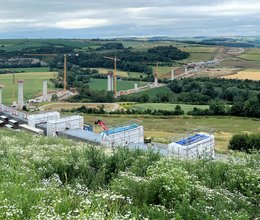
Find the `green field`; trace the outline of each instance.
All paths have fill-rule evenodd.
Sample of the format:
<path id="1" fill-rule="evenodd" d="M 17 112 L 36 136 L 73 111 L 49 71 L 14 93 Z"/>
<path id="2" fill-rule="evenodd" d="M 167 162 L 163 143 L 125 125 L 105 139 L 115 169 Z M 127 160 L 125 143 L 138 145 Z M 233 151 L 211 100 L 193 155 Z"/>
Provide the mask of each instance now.
<path id="1" fill-rule="evenodd" d="M 147 94 L 151 100 L 152 99 L 155 98 L 157 94 L 169 94 L 167 95 L 172 96 L 173 94 L 169 88 L 165 86 L 165 87 L 154 88 L 149 90 L 133 94 L 127 96 L 135 97 L 139 97 L 140 95 Z"/>
<path id="2" fill-rule="evenodd" d="M 247 50 L 238 57 L 246 60 L 248 60 L 256 61 L 260 62 L 260 48 L 251 48 Z"/>
<path id="3" fill-rule="evenodd" d="M 16 81 L 17 82 L 18 79 L 23 79 L 24 81 L 24 99 L 26 100 L 30 99 L 34 96 L 42 92 L 42 81 L 45 79 L 55 78 L 56 76 L 56 72 L 36 72 L 32 73 L 19 73 L 15 74 Z M 11 74 L 4 74 L 0 75 L 0 85 L 4 85 L 3 94 L 3 103 L 6 104 L 11 104 L 12 102 L 13 81 L 13 75 Z M 17 83 L 16 83 L 15 88 L 15 100 L 17 100 Z M 54 89 L 54 85 L 50 82 L 49 81 L 48 86 L 49 88 Z"/>
<path id="4" fill-rule="evenodd" d="M 256 120 L 248 118 L 230 117 L 194 117 L 190 116 L 170 117 L 142 116 L 137 116 L 117 115 L 113 116 L 111 115 L 107 116 L 103 115 L 88 115 L 84 114 L 85 121 L 89 124 L 94 125 L 96 131 L 100 131 L 99 126 L 95 126 L 95 121 L 99 119 L 103 120 L 108 126 L 114 126 L 126 123 L 135 119 L 139 120 L 144 127 L 145 135 L 146 136 L 152 137 L 155 142 L 159 142 L 168 143 L 174 138 L 186 133 L 188 129 L 188 131 L 195 129 L 199 127 L 207 128 L 208 132 L 211 129 L 216 137 L 216 150 L 220 152 L 226 152 L 229 141 L 232 136 L 237 133 L 260 133 L 260 119 Z"/>
<path id="5" fill-rule="evenodd" d="M 153 110 L 161 110 L 170 111 L 174 111 L 175 108 L 177 104 L 159 103 L 145 103 L 141 104 L 134 104 L 130 106 L 131 109 L 135 109 L 143 111 L 148 109 Z M 192 111 L 194 107 L 201 109 L 207 109 L 210 107 L 207 105 L 195 105 L 179 104 L 184 112 L 185 112 L 185 115 L 188 111 Z"/>
<path id="6" fill-rule="evenodd" d="M 140 79 L 140 76 L 145 77 L 146 77 L 146 74 L 144 74 L 137 72 L 129 72 L 125 71 L 117 70 L 117 76 L 125 78 L 131 77 L 129 78 L 136 78 Z M 112 71 L 115 71 L 113 69 L 103 68 L 94 68 L 94 69 L 98 70 L 100 74 L 106 74 L 110 71 L 114 72 Z"/>
<path id="7" fill-rule="evenodd" d="M 36 67 L 34 68 L 0 68 L 0 72 L 2 70 L 7 70 L 17 72 L 49 72 L 49 68 L 47 67 Z"/>
<path id="8" fill-rule="evenodd" d="M 122 90 L 126 90 L 134 88 L 134 84 L 137 83 L 139 87 L 140 86 L 143 86 L 148 84 L 147 82 L 131 81 L 121 80 L 117 80 L 117 89 L 118 91 Z M 91 89 L 100 90 L 107 90 L 107 79 L 91 79 L 91 82 L 88 84 Z"/>

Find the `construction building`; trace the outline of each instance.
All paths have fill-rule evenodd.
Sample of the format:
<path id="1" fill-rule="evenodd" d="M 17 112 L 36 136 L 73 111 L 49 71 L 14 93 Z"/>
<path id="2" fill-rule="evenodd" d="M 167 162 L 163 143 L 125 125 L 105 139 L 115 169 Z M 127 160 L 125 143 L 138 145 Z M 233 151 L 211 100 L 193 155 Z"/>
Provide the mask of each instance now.
<path id="1" fill-rule="evenodd" d="M 170 155 L 175 155 L 187 158 L 214 158 L 214 154 L 215 138 L 213 135 L 206 133 L 200 132 L 184 138 L 173 142 L 168 145 L 168 150 Z"/>

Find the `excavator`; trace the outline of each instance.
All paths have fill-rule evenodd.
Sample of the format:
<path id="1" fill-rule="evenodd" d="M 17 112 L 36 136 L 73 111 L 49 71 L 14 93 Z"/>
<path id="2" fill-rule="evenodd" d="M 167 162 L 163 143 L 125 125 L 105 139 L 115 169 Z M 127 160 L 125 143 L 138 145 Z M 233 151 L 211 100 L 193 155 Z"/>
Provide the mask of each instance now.
<path id="1" fill-rule="evenodd" d="M 102 129 L 106 131 L 109 130 L 108 126 L 101 120 L 99 120 L 94 123 L 97 124 L 101 127 L 102 127 Z"/>

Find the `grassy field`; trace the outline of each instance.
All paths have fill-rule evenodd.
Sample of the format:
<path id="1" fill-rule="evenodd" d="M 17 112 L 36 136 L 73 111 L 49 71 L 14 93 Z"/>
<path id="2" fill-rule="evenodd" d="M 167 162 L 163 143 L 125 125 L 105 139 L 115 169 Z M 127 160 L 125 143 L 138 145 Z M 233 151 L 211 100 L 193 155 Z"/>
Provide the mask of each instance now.
<path id="1" fill-rule="evenodd" d="M 100 115 L 84 115 L 86 123 L 93 125 L 96 131 L 101 131 L 99 127 L 94 125 L 96 120 L 100 119 L 104 121 L 109 126 L 114 126 L 119 125 L 125 123 L 134 119 L 140 120 L 142 125 L 144 126 L 145 136 L 153 138 L 153 141 L 166 143 L 170 142 L 173 138 L 178 136 L 190 130 L 195 129 L 199 127 L 205 127 L 213 130 L 213 132 L 216 137 L 216 150 L 219 152 L 226 152 L 229 141 L 232 136 L 237 133 L 260 133 L 260 120 L 256 120 L 247 118 L 229 117 L 190 117 L 192 116 L 171 117 L 137 116 L 115 115 L 117 116 L 108 115 L 110 116 Z"/>
<path id="2" fill-rule="evenodd" d="M 19 73 L 15 75 L 16 81 L 19 79 L 23 79 L 24 81 L 24 99 L 26 100 L 30 99 L 34 96 L 42 91 L 42 82 L 44 79 L 48 79 L 56 77 L 57 72 L 32 72 L 30 73 Z M 13 75 L 11 74 L 4 74 L 0 75 L 0 85 L 4 85 L 3 94 L 3 103 L 6 104 L 11 104 L 12 102 L 13 80 Z M 17 100 L 17 84 L 16 82 L 15 89 L 15 100 Z M 49 82 L 48 87 L 53 89 L 54 85 L 53 84 Z"/>
<path id="3" fill-rule="evenodd" d="M 34 68 L 7 68 L 9 69 L 5 68 L 0 68 L 0 72 L 2 70 L 7 70 L 17 72 L 48 72 L 49 70 L 49 68 L 47 67 L 36 67 Z"/>
<path id="4" fill-rule="evenodd" d="M 242 71 L 239 71 L 238 73 L 230 75 L 225 76 L 222 78 L 231 79 L 238 79 L 243 80 L 247 79 L 252 80 L 260 80 L 260 70 L 258 69 L 246 69 Z"/>
<path id="5" fill-rule="evenodd" d="M 130 72 L 119 70 L 117 70 L 117 76 L 122 77 L 128 78 L 129 77 L 133 78 L 137 78 L 139 79 L 141 75 L 144 77 L 147 75 L 143 74 L 142 74 L 138 72 Z M 98 70 L 100 74 L 106 74 L 110 71 L 114 72 L 112 71 L 115 71 L 113 69 L 101 68 L 94 68 Z"/>
<path id="6" fill-rule="evenodd" d="M 260 63 L 260 48 L 253 48 L 249 49 L 244 53 L 239 56 L 239 57 L 243 59 L 255 61 L 259 61 Z"/>
<path id="7" fill-rule="evenodd" d="M 126 90 L 134 88 L 134 84 L 137 83 L 139 87 L 140 86 L 143 86 L 148 84 L 147 82 L 131 81 L 121 80 L 117 80 L 117 90 Z M 102 90 L 106 90 L 107 88 L 107 79 L 91 79 L 91 83 L 90 81 L 89 86 L 91 89 Z"/>
<path id="8" fill-rule="evenodd" d="M 129 106 L 129 108 L 134 109 L 141 110 L 143 111 L 148 109 L 153 110 L 162 110 L 173 111 L 177 104 L 159 103 L 144 103 L 142 104 L 134 104 Z M 184 109 L 185 115 L 188 111 L 192 111 L 194 107 L 201 109 L 207 109 L 210 107 L 207 105 L 195 105 L 179 104 L 181 107 L 183 111 Z"/>
<path id="9" fill-rule="evenodd" d="M 165 87 L 154 88 L 149 90 L 133 94 L 129 95 L 130 96 L 134 97 L 138 97 L 143 94 L 147 94 L 149 97 L 151 99 L 155 98 L 157 94 L 161 93 L 162 94 L 168 94 L 169 96 L 173 95 L 173 94 L 169 88 L 165 86 Z"/>

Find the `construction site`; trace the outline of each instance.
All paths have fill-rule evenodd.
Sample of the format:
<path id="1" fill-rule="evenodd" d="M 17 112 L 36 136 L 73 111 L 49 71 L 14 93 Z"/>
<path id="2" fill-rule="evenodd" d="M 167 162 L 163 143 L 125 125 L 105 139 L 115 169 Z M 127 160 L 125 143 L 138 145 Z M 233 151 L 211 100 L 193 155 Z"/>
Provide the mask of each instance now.
<path id="1" fill-rule="evenodd" d="M 5 128 L 12 129 L 15 131 L 25 130 L 40 135 L 45 135 L 51 138 L 54 138 L 59 136 L 96 145 L 104 146 L 109 148 L 120 147 L 128 147 L 132 149 L 153 150 L 165 156 L 178 156 L 186 158 L 199 158 L 201 157 L 214 158 L 214 136 L 209 133 L 203 133 L 199 132 L 191 134 L 187 134 L 168 144 L 149 144 L 145 143 L 144 132 L 144 127 L 139 123 L 127 122 L 123 125 L 119 125 L 111 127 L 107 126 L 105 122 L 101 120 L 94 122 L 103 130 L 100 132 L 93 132 L 93 126 L 84 121 L 83 117 L 79 115 L 75 115 L 63 117 L 58 111 L 48 112 L 41 112 L 37 114 L 30 114 L 27 112 L 23 111 L 24 101 L 23 80 L 18 80 L 18 101 L 16 106 L 14 102 L 11 107 L 2 104 L 2 94 L 3 86 L 0 87 L 0 127 Z M 47 86 L 46 81 L 43 81 L 43 99 L 46 100 L 47 92 Z M 111 81 L 107 84 L 111 89 Z"/>

